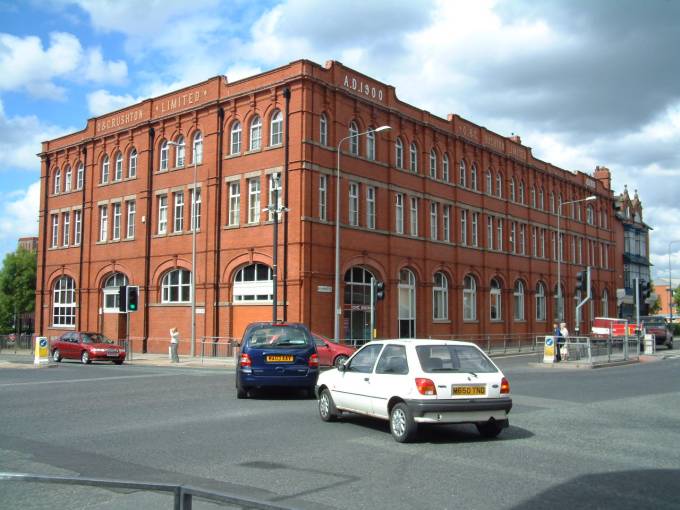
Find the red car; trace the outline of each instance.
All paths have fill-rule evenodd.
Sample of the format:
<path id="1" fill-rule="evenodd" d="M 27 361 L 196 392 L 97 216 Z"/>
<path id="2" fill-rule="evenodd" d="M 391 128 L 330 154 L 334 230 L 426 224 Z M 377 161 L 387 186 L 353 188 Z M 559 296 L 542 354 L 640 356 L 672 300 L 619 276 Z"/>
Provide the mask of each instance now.
<path id="1" fill-rule="evenodd" d="M 78 359 L 84 364 L 88 364 L 92 361 L 111 361 L 119 365 L 124 362 L 126 355 L 125 349 L 106 337 L 98 333 L 80 332 L 70 332 L 64 334 L 51 344 L 51 356 L 54 362 L 59 362 L 63 359 Z"/>
<path id="2" fill-rule="evenodd" d="M 320 365 L 327 366 L 337 366 L 344 363 L 356 350 L 354 347 L 342 344 L 324 337 L 315 333 L 312 334 L 315 341 L 317 351 Z"/>

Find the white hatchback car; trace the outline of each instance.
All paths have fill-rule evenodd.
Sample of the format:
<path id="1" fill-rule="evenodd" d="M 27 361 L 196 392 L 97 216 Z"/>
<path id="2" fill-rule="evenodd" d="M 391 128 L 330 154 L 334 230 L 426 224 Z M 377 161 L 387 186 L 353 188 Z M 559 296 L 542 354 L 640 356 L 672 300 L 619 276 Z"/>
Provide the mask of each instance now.
<path id="1" fill-rule="evenodd" d="M 512 406 L 509 383 L 497 366 L 475 345 L 469 342 L 410 339 L 371 341 L 359 350 L 343 365 L 325 372 L 319 376 L 316 388 L 320 416 L 323 421 L 333 421 L 344 411 L 366 415 L 389 420 L 391 433 L 397 442 L 407 442 L 416 435 L 418 423 L 436 424 L 473 423 L 484 437 L 495 437 L 509 424 L 508 415 Z"/>

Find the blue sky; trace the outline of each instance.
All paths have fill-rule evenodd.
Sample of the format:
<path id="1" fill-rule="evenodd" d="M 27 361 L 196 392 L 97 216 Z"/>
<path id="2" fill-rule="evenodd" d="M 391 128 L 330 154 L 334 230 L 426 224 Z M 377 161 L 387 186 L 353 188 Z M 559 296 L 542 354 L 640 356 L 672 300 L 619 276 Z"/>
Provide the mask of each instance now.
<path id="1" fill-rule="evenodd" d="M 597 164 L 612 169 L 614 190 L 639 190 L 646 220 L 653 228 L 651 247 L 656 281 L 668 278 L 668 241 L 680 238 L 680 67 L 675 64 L 680 43 L 680 2 L 623 0 L 543 0 L 422 0 L 415 2 L 388 0 L 339 0 L 227 1 L 208 0 L 180 1 L 78 0 L 14 1 L 0 0 L 0 257 L 15 249 L 17 237 L 37 234 L 39 160 L 40 142 L 84 127 L 88 118 L 224 73 L 230 82 L 304 57 L 322 64 L 332 58 L 395 87 L 399 98 L 443 117 L 454 112 L 503 135 L 519 134 L 537 157 L 566 169 L 592 172 Z M 676 243 L 672 257 L 673 273 L 680 279 L 680 245 Z"/>

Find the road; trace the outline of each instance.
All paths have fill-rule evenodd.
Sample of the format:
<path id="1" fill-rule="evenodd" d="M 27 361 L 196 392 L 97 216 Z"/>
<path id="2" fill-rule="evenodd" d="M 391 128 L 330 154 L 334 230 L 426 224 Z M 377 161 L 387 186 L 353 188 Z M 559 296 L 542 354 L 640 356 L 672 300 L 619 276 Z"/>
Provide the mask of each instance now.
<path id="1" fill-rule="evenodd" d="M 416 509 L 646 508 L 680 508 L 680 358 L 613 368 L 588 370 L 538 368 L 528 363 L 535 359 L 521 356 L 496 360 L 510 378 L 514 404 L 510 425 L 497 440 L 481 439 L 472 426 L 453 426 L 425 429 L 417 443 L 401 445 L 392 440 L 386 423 L 350 416 L 334 424 L 319 421 L 315 401 L 294 393 L 267 393 L 246 401 L 236 400 L 232 372 L 216 369 L 64 364 L 52 369 L 0 369 L 0 471 L 122 479 L 190 485 L 277 502 L 301 508 Z M 0 508 L 57 509 L 171 508 L 170 498 L 148 494 L 0 481 Z M 193 508 L 216 508 L 196 503 Z"/>

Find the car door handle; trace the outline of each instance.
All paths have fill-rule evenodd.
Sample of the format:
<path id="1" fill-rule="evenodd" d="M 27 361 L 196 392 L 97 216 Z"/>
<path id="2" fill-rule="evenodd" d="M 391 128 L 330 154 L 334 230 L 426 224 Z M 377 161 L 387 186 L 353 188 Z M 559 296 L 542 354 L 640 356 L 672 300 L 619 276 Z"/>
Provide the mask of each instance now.
<path id="1" fill-rule="evenodd" d="M 370 378 L 369 377 L 365 377 L 364 380 L 365 382 L 369 382 L 370 380 Z"/>

